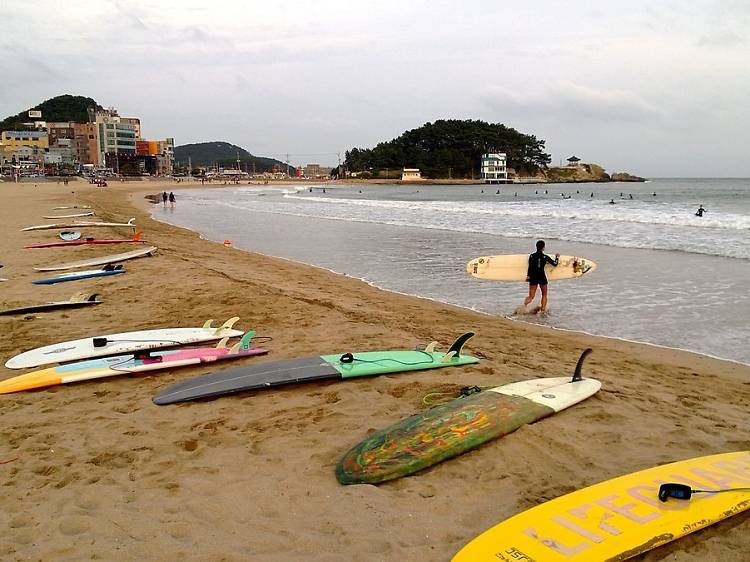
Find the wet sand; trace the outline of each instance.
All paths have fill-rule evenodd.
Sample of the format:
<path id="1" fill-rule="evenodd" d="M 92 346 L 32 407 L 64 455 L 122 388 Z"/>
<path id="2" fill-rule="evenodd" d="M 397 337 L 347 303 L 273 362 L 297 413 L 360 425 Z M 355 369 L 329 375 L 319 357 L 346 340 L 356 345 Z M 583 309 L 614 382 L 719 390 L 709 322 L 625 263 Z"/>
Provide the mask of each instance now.
<path id="1" fill-rule="evenodd" d="M 62 299 L 80 291 L 100 292 L 104 304 L 82 309 L 0 319 L 2 362 L 23 350 L 60 341 L 115 332 L 173 326 L 199 326 L 209 317 L 221 322 L 234 315 L 242 317 L 237 327 L 273 337 L 269 356 L 245 360 L 245 364 L 323 353 L 408 348 L 437 339 L 444 347 L 465 330 L 478 332 L 465 351 L 483 357 L 480 365 L 335 383 L 314 383 L 168 407 L 153 406 L 150 398 L 167 384 L 213 370 L 209 367 L 181 369 L 145 377 L 122 377 L 0 396 L 0 473 L 2 480 L 0 558 L 11 560 L 136 560 L 447 560 L 466 542 L 498 521 L 541 502 L 596 482 L 673 460 L 750 448 L 750 368 L 690 353 L 546 329 L 375 289 L 363 282 L 304 265 L 244 252 L 200 239 L 195 233 L 151 220 L 144 195 L 188 187 L 185 183 L 113 182 L 105 189 L 78 182 L 69 184 L 0 184 L 2 242 L 0 300 L 2 308 Z M 341 455 L 373 429 L 381 428 L 423 409 L 422 398 L 429 390 L 456 390 L 464 385 L 497 385 L 516 380 L 570 374 L 582 349 L 595 349 L 583 372 L 603 382 L 600 394 L 564 412 L 417 475 L 379 486 L 340 487 L 332 471 Z M 31 268 L 126 251 L 116 246 L 23 250 L 24 245 L 52 240 L 55 231 L 21 233 L 21 227 L 44 223 L 53 206 L 91 203 L 99 219 L 122 221 L 134 216 L 146 239 L 160 248 L 155 256 L 126 262 L 124 276 L 37 287 L 30 280 L 48 276 Z M 743 514 L 646 554 L 644 560 L 743 560 L 750 547 L 750 516 Z M 130 229 L 98 229 L 83 233 L 104 237 L 129 236 Z M 2 367 L 0 379 L 20 374 Z"/>

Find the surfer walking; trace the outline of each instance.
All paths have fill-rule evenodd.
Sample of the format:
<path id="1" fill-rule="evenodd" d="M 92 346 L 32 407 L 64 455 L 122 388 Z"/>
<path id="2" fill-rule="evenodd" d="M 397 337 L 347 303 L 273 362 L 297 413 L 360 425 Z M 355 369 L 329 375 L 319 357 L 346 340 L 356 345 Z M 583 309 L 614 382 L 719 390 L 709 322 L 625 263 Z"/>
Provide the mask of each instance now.
<path id="1" fill-rule="evenodd" d="M 168 198 L 166 191 L 165 190 L 162 194 L 162 196 L 163 206 L 167 207 L 166 206 Z"/>
<path id="2" fill-rule="evenodd" d="M 174 208 L 176 199 L 173 193 L 174 192 L 170 192 L 168 197 L 170 204 L 171 208 Z"/>
<path id="3" fill-rule="evenodd" d="M 534 300 L 538 286 L 541 290 L 541 303 L 539 311 L 543 313 L 546 311 L 547 301 L 547 288 L 548 282 L 545 272 L 545 266 L 548 263 L 555 267 L 559 264 L 559 253 L 556 254 L 554 259 L 544 253 L 545 243 L 542 239 L 536 242 L 536 252 L 529 255 L 528 263 L 527 280 L 529 284 L 529 293 L 524 302 L 525 308 Z"/>

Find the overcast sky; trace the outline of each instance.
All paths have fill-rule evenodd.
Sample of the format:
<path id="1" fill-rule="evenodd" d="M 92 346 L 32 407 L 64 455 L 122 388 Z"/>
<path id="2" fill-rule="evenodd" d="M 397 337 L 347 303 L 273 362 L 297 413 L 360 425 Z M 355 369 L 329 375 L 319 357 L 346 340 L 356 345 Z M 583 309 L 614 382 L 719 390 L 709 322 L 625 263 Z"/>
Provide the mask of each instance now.
<path id="1" fill-rule="evenodd" d="M 255 155 L 289 158 L 292 164 L 315 162 L 336 164 L 338 154 L 352 147 L 368 148 L 430 121 L 447 118 L 476 119 L 502 123 L 545 140 L 555 163 L 573 154 L 604 166 L 609 172 L 626 171 L 645 176 L 749 177 L 750 169 L 750 0 L 587 1 L 379 0 L 258 1 L 254 0 L 0 0 L 0 116 L 6 117 L 59 94 L 86 95 L 124 115 L 141 117 L 144 136 L 151 138 L 175 137 L 176 145 L 220 139 L 242 146 Z"/>

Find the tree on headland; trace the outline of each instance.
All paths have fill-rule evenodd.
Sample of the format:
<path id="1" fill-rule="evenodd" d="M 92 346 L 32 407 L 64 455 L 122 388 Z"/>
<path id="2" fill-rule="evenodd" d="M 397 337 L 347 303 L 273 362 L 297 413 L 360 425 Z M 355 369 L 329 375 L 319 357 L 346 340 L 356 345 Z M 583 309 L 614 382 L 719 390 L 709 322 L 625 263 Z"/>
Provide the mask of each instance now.
<path id="1" fill-rule="evenodd" d="M 544 152 L 545 141 L 519 132 L 502 124 L 492 124 L 477 120 L 439 120 L 409 131 L 390 141 L 380 143 L 371 149 L 353 148 L 346 151 L 344 164 L 348 170 L 354 172 L 368 172 L 378 176 L 380 171 L 388 169 L 419 168 L 424 176 L 434 178 L 470 178 L 478 173 L 482 154 L 489 152 L 506 152 L 508 167 L 530 173 L 546 168 L 551 160 L 550 155 Z"/>
<path id="2" fill-rule="evenodd" d="M 193 166 L 209 166 L 218 165 L 227 168 L 235 168 L 239 157 L 241 170 L 262 172 L 274 170 L 274 168 L 286 170 L 286 164 L 278 160 L 253 155 L 243 148 L 224 141 L 211 141 L 177 146 L 174 150 L 176 161 L 186 163 L 190 160 Z"/>
<path id="3" fill-rule="evenodd" d="M 27 125 L 35 120 L 28 117 L 28 110 L 40 110 L 42 115 L 40 120 L 48 122 L 71 122 L 84 123 L 88 122 L 88 108 L 103 109 L 94 99 L 88 97 L 65 94 L 52 98 L 19 113 L 0 121 L 0 130 L 22 130 L 33 129 L 32 125 Z"/>

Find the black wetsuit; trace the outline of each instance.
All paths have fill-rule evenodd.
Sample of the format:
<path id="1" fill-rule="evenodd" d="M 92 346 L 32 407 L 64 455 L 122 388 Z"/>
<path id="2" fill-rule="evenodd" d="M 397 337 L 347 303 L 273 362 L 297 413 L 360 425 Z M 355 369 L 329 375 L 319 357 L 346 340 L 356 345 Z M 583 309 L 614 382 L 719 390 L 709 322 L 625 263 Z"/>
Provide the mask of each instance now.
<path id="1" fill-rule="evenodd" d="M 538 251 L 529 255 L 529 263 L 527 275 L 529 284 L 534 285 L 547 285 L 548 283 L 544 269 L 546 264 L 549 263 L 556 267 L 559 262 L 559 258 L 552 259 L 552 258 L 541 251 Z"/>

